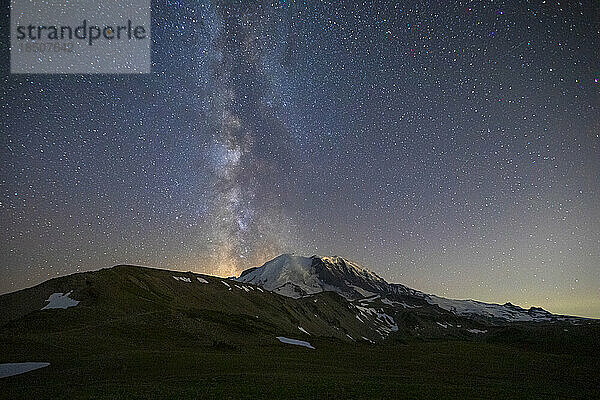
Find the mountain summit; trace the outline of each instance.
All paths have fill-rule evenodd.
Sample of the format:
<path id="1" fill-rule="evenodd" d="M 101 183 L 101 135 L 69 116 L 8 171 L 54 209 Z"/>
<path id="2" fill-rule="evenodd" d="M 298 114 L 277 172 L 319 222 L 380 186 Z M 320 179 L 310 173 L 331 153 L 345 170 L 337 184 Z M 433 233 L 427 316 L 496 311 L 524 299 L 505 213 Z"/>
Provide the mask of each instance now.
<path id="1" fill-rule="evenodd" d="M 325 291 L 333 291 L 349 299 L 355 299 L 373 296 L 382 291 L 386 291 L 389 284 L 376 274 L 357 264 L 340 257 L 322 257 L 318 256 L 306 257 L 287 254 L 283 254 L 259 267 L 252 268 L 243 272 L 237 280 L 246 283 L 252 283 L 274 292 L 289 297 L 296 298 Z"/>

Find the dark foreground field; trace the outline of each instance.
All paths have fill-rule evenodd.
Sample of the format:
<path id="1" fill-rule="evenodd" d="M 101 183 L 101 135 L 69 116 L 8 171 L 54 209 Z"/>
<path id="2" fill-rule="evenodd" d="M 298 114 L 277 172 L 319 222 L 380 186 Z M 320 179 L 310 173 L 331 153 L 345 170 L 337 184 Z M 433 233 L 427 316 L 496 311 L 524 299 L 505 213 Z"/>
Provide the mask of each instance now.
<path id="1" fill-rule="evenodd" d="M 600 398 L 598 354 L 548 354 L 495 344 L 466 342 L 439 342 L 387 345 L 348 344 L 322 339 L 310 340 L 317 350 L 287 345 L 257 346 L 237 349 L 226 345 L 203 346 L 173 341 L 163 350 L 159 344 L 115 348 L 93 345 L 78 352 L 4 337 L 1 341 L 9 347 L 2 350 L 0 362 L 33 361 L 49 361 L 49 367 L 21 375 L 0 379 L 0 395 L 7 399 L 135 399 L 270 398 L 300 399 L 319 398 L 355 399 L 422 398 L 434 399 L 455 398 L 529 398 L 533 399 L 582 398 Z"/>

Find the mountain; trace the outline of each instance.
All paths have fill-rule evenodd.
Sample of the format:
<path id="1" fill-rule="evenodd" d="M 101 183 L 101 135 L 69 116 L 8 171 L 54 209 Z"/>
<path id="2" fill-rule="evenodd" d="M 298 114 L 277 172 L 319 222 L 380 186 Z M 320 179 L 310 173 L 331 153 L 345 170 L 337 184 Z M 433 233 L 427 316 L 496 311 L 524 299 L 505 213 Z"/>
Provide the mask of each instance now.
<path id="1" fill-rule="evenodd" d="M 52 327 L 68 326 L 74 329 L 85 329 L 89 326 L 118 324 L 122 330 L 136 332 L 140 326 L 159 326 L 158 330 L 201 338 L 204 343 L 226 342 L 231 345 L 260 341 L 276 342 L 278 337 L 329 337 L 344 341 L 376 342 L 390 339 L 402 341 L 431 338 L 457 338 L 468 340 L 494 336 L 501 326 L 520 324 L 582 324 L 593 321 L 582 318 L 555 315 L 539 308 L 524 309 L 509 303 L 502 305 L 485 303 L 472 300 L 453 300 L 423 293 L 400 284 L 390 284 L 376 274 L 357 264 L 340 257 L 306 257 L 284 254 L 259 267 L 246 270 L 238 278 L 228 279 L 193 273 L 124 265 L 93 272 L 80 273 L 53 279 L 31 288 L 0 296 L 0 330 L 16 333 L 23 331 L 45 333 Z"/>
<path id="2" fill-rule="evenodd" d="M 236 281 L 255 284 L 275 293 L 294 298 L 298 298 L 326 291 L 336 292 L 348 300 L 369 299 L 370 303 L 376 298 L 386 306 L 399 306 L 403 308 L 437 308 L 449 312 L 455 316 L 467 318 L 474 321 L 491 324 L 498 324 L 514 322 L 533 322 L 582 321 L 582 318 L 552 314 L 540 308 L 533 307 L 526 309 L 507 303 L 503 305 L 487 303 L 473 300 L 454 300 L 423 293 L 400 284 L 391 284 L 367 269 L 353 262 L 340 257 L 323 257 L 319 256 L 305 257 L 287 254 L 283 254 L 259 267 L 249 269 L 243 272 Z"/>
<path id="3" fill-rule="evenodd" d="M 349 299 L 354 299 L 372 296 L 389 288 L 389 284 L 372 272 L 340 257 L 304 257 L 287 254 L 283 254 L 259 267 L 249 269 L 243 272 L 237 281 L 256 284 L 270 291 L 290 297 L 296 298 L 325 291 L 333 291 Z"/>
<path id="4" fill-rule="evenodd" d="M 375 342 L 389 339 L 402 340 L 451 337 L 469 340 L 482 336 L 493 336 L 496 328 L 511 324 L 583 324 L 590 321 L 583 318 L 555 315 L 539 308 L 524 309 L 509 303 L 502 305 L 485 303 L 472 300 L 453 300 L 423 293 L 400 284 L 390 284 L 376 274 L 357 264 L 340 257 L 305 257 L 283 254 L 259 267 L 246 270 L 238 278 L 228 279 L 193 273 L 124 265 L 93 272 L 79 273 L 50 280 L 31 288 L 0 296 L 0 329 L 33 331 L 37 328 L 67 325 L 75 329 L 83 329 L 91 324 L 126 324 L 122 329 L 135 331 L 140 326 L 167 326 L 169 330 L 201 337 L 205 343 L 224 341 L 232 345 L 263 340 L 275 342 L 277 337 L 289 335 L 330 337 L 345 341 Z"/>
<path id="5" fill-rule="evenodd" d="M 339 257 L 303 257 L 282 255 L 233 279 L 193 273 L 126 265 L 54 278 L 33 287 L 0 296 L 0 397 L 13 399 L 104 398 L 333 398 L 396 398 L 399 392 L 410 398 L 450 398 L 505 397 L 556 398 L 576 392 L 593 399 L 600 391 L 597 380 L 600 324 L 593 320 L 556 316 L 539 309 L 525 310 L 515 306 L 451 300 L 425 294 L 398 284 L 391 284 L 359 265 Z M 15 369 L 18 363 L 44 365 L 43 369 L 3 378 L 3 368 Z"/>

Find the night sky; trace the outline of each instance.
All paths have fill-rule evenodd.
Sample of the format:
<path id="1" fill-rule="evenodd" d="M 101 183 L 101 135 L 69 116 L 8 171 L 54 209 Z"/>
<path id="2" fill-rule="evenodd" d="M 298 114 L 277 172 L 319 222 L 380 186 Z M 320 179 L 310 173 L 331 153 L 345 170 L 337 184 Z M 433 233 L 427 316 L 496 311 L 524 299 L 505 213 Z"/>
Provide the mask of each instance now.
<path id="1" fill-rule="evenodd" d="M 370 2 L 269 4 L 154 0 L 152 14 L 152 75 L 9 75 L 8 35 L 2 35 L 0 93 L 0 293 L 21 289 L 61 275 L 127 263 L 230 276 L 282 253 L 339 255 L 361 263 L 387 280 L 443 296 L 542 307 L 552 312 L 600 317 L 600 2 L 595 1 Z M 2 0 L 2 33 L 9 24 L 8 3 Z"/>

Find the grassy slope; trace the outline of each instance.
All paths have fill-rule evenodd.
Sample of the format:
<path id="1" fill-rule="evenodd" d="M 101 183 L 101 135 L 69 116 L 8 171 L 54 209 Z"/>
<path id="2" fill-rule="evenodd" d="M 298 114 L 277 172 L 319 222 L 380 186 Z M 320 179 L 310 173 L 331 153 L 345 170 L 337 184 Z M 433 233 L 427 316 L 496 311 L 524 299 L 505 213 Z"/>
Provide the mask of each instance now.
<path id="1" fill-rule="evenodd" d="M 365 328 L 355 318 L 355 314 L 337 295 L 325 293 L 310 299 L 294 300 L 256 290 L 248 292 L 235 288 L 230 291 L 217 278 L 205 277 L 210 284 L 195 283 L 195 275 L 177 273 L 193 278 L 190 284 L 174 280 L 172 272 L 134 267 L 119 267 L 60 278 L 21 292 L 0 297 L 0 308 L 5 322 L 0 328 L 0 362 L 51 361 L 50 367 L 15 377 L 0 379 L 0 397 L 9 398 L 264 398 L 556 398 L 600 398 L 597 328 L 572 327 L 567 337 L 559 327 L 538 341 L 522 339 L 541 336 L 536 332 L 510 330 L 493 336 L 494 343 L 452 341 L 367 344 L 344 342 L 346 331 L 356 336 Z M 72 291 L 81 304 L 70 309 L 39 311 L 50 293 Z M 276 334 L 308 340 L 317 348 L 313 350 L 277 343 Z M 298 325 L 321 337 L 306 337 L 297 330 Z M 342 326 L 341 332 L 331 326 Z"/>
<path id="2" fill-rule="evenodd" d="M 301 335 L 298 325 L 316 335 L 337 337 L 346 340 L 346 333 L 359 336 L 368 334 L 369 330 L 355 318 L 355 313 L 341 297 L 332 293 L 323 293 L 310 299 L 295 300 L 256 289 L 245 291 L 235 286 L 236 282 L 226 281 L 232 290 L 222 283 L 223 279 L 207 276 L 202 276 L 209 284 L 199 283 L 196 278 L 202 275 L 137 267 L 121 266 L 90 273 L 78 274 L 52 280 L 32 288 L 0 297 L 0 307 L 3 311 L 0 323 L 0 331 L 27 336 L 39 335 L 60 340 L 60 336 L 53 333 L 66 329 L 86 331 L 92 342 L 97 335 L 132 336 L 136 340 L 145 339 L 153 341 L 167 339 L 173 335 L 182 335 L 208 343 L 218 340 L 247 344 L 249 340 L 261 341 L 266 336 L 273 342 L 275 334 Z M 82 301 L 79 305 L 65 310 L 40 310 L 51 293 L 72 291 L 72 298 Z M 190 283 L 175 280 L 172 275 L 190 277 Z M 253 285 L 243 284 L 247 289 Z M 162 329 L 152 331 L 157 326 Z M 98 340 L 98 345 L 102 345 L 102 340 Z"/>

